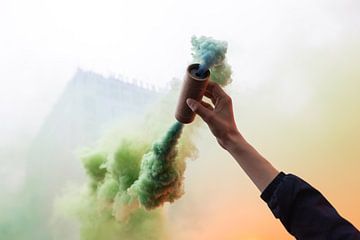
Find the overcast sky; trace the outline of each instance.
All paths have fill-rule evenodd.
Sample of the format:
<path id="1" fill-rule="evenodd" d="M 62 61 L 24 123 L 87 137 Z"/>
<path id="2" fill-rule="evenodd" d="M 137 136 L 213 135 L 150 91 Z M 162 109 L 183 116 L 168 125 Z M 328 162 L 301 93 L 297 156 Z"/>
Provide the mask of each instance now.
<path id="1" fill-rule="evenodd" d="M 0 113 L 1 121 L 0 130 L 3 140 L 13 141 L 19 134 L 32 135 L 78 67 L 106 74 L 119 74 L 147 83 L 163 86 L 174 77 L 182 77 L 187 64 L 191 62 L 190 47 L 190 39 L 192 35 L 205 35 L 229 42 L 228 59 L 234 70 L 234 87 L 238 86 L 240 81 L 242 87 L 255 88 L 260 84 L 269 80 L 274 69 L 274 65 L 278 64 L 296 49 L 308 49 L 334 45 L 353 36 L 359 36 L 360 24 L 360 1 L 352 0 L 294 1 L 241 1 L 237 0 L 205 1 L 182 0 L 176 1 L 103 0 L 99 1 L 84 0 L 0 0 Z"/>

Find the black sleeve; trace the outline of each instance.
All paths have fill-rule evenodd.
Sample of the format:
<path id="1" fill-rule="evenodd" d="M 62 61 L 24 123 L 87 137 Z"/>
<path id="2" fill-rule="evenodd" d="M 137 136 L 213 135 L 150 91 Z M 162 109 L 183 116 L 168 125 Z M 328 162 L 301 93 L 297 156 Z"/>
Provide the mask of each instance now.
<path id="1" fill-rule="evenodd" d="M 286 230 L 296 238 L 300 240 L 304 239 L 309 240 L 326 240 L 343 239 L 360 240 L 360 232 L 349 222 L 340 216 L 333 206 L 331 205 L 321 193 L 303 180 L 296 176 L 291 174 L 287 174 L 280 172 L 261 194 L 261 197 L 267 204 L 276 218 L 280 219 Z"/>

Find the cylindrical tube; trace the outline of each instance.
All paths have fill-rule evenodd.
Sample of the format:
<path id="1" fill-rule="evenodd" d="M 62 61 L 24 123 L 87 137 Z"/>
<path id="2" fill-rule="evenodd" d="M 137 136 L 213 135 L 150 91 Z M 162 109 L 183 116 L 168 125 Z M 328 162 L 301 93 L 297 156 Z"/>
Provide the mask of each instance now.
<path id="1" fill-rule="evenodd" d="M 210 75 L 210 71 L 208 69 L 201 77 L 196 74 L 199 68 L 200 64 L 191 64 L 187 69 L 186 75 L 185 75 L 182 87 L 178 101 L 177 109 L 175 114 L 175 118 L 180 122 L 185 124 L 190 123 L 194 120 L 195 114 L 188 106 L 186 102 L 186 98 L 191 98 L 197 101 L 201 101 L 202 98 L 206 90 Z"/>

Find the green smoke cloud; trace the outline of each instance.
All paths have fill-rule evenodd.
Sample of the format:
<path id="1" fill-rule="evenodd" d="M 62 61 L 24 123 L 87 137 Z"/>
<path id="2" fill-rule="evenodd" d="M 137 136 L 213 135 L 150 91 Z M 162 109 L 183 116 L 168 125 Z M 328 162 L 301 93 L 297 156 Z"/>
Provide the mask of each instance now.
<path id="1" fill-rule="evenodd" d="M 95 153 L 83 158 L 83 162 L 86 172 L 90 179 L 90 188 L 100 201 L 107 205 L 112 202 L 113 215 L 119 219 L 123 219 L 124 208 L 140 207 L 141 206 L 149 210 L 160 206 L 165 202 L 172 202 L 182 195 L 182 177 L 184 170 L 176 161 L 177 155 L 177 150 L 176 145 L 181 134 L 183 126 L 180 122 L 176 122 L 169 129 L 163 138 L 159 141 L 154 143 L 147 153 L 148 146 L 137 143 L 132 143 L 128 141 L 124 141 L 117 150 L 114 155 L 110 157 L 103 153 Z"/>
<path id="2" fill-rule="evenodd" d="M 176 161 L 177 153 L 176 144 L 182 132 L 183 125 L 177 121 L 168 131 L 161 141 L 158 142 L 153 145 L 151 151 L 145 154 L 141 162 L 141 167 L 139 179 L 131 186 L 130 191 L 136 194 L 139 200 L 141 205 L 148 209 L 152 209 L 161 205 L 165 202 L 172 202 L 183 194 L 182 187 L 182 182 L 184 169 L 179 166 Z"/>
<path id="3" fill-rule="evenodd" d="M 192 54 L 195 61 L 200 62 L 200 66 L 199 70 L 200 74 L 208 69 L 210 69 L 211 76 L 210 79 L 215 82 L 221 85 L 221 86 L 225 86 L 231 83 L 231 73 L 232 73 L 230 65 L 226 63 L 227 42 L 223 41 L 219 41 L 212 38 L 203 36 L 199 37 L 193 36 L 191 40 L 192 46 Z"/>
<path id="4" fill-rule="evenodd" d="M 88 187 L 81 193 L 67 194 L 57 202 L 57 212 L 66 213 L 64 217 L 73 216 L 79 221 L 81 239 L 85 240 L 106 239 L 168 239 L 162 208 L 156 208 L 167 202 L 172 202 L 183 195 L 183 176 L 185 168 L 185 160 L 193 156 L 195 147 L 190 143 L 188 133 L 180 140 L 183 129 L 183 124 L 175 122 L 159 140 L 152 144 L 150 139 L 123 138 L 118 146 L 114 149 L 104 147 L 89 151 L 82 156 L 82 162 L 89 180 Z"/>

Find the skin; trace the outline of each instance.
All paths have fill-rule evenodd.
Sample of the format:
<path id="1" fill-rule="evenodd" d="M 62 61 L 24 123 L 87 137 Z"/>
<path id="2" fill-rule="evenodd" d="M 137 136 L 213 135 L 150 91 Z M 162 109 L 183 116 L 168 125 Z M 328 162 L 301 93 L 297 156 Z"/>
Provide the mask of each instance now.
<path id="1" fill-rule="evenodd" d="M 203 101 L 199 102 L 189 98 L 186 101 L 191 110 L 201 117 L 207 124 L 212 133 L 216 138 L 221 147 L 222 147 L 229 152 L 245 172 L 260 191 L 261 193 L 279 173 L 279 171 L 273 167 L 269 161 L 268 161 L 247 142 L 238 129 L 235 120 L 233 112 L 232 100 L 230 96 L 226 94 L 222 88 L 217 84 L 210 81 L 205 93 L 205 96 L 211 99 L 212 105 Z"/>

